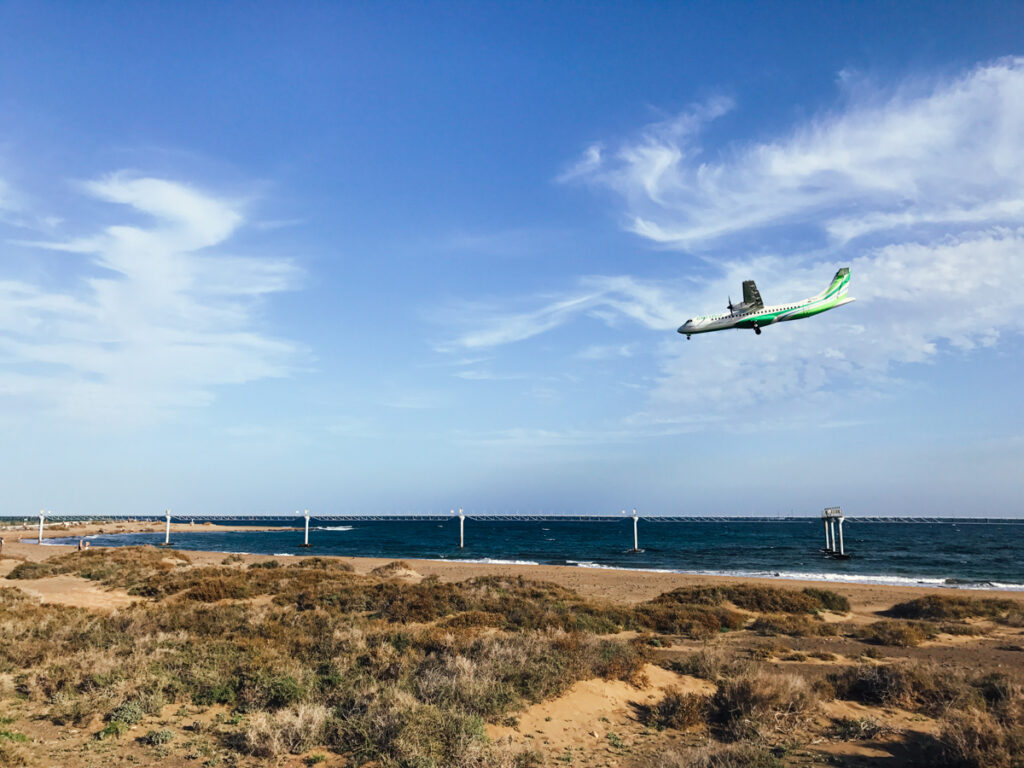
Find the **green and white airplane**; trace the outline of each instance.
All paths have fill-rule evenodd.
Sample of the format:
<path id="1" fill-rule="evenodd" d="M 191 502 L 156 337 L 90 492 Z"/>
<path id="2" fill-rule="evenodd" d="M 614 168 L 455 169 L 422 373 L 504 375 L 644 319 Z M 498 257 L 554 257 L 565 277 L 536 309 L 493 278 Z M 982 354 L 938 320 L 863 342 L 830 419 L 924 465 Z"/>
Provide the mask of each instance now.
<path id="1" fill-rule="evenodd" d="M 686 335 L 687 339 L 693 334 L 730 329 L 753 329 L 759 336 L 763 327 L 774 323 L 805 318 L 853 302 L 854 298 L 846 296 L 851 274 L 846 267 L 839 269 L 827 290 L 814 297 L 784 305 L 766 307 L 753 280 L 743 281 L 743 303 L 736 305 L 729 301 L 727 314 L 712 315 L 692 318 L 678 328 L 678 333 Z"/>

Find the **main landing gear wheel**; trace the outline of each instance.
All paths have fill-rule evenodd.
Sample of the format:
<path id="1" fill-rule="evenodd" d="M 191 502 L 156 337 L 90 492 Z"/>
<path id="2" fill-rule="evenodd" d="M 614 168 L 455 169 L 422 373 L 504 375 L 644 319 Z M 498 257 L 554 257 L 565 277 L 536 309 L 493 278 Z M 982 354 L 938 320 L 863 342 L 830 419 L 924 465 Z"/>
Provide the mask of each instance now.
<path id="1" fill-rule="evenodd" d="M 759 326 L 755 323 L 753 326 L 756 335 L 760 335 L 761 334 L 761 330 Z"/>

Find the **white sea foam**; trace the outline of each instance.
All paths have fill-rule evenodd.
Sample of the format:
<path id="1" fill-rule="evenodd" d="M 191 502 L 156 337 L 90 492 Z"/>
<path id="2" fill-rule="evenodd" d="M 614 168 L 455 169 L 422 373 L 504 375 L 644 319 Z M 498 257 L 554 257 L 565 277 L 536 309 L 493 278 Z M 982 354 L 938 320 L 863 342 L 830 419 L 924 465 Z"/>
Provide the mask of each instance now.
<path id="1" fill-rule="evenodd" d="M 294 556 L 294 554 L 292 553 L 273 553 L 272 556 L 277 557 L 287 557 Z"/>
<path id="2" fill-rule="evenodd" d="M 614 566 L 586 561 L 567 560 L 567 563 L 576 567 L 654 573 L 675 573 L 691 575 L 701 575 L 792 580 L 821 581 L 843 583 L 888 585 L 895 586 L 925 586 L 955 589 L 982 590 L 1024 591 L 1024 584 L 989 581 L 976 581 L 954 580 L 930 577 L 913 577 L 888 575 L 771 571 L 705 570 L 695 571 L 679 569 L 661 569 Z"/>
<path id="3" fill-rule="evenodd" d="M 445 559 L 434 559 L 435 562 L 462 563 L 485 564 L 516 565 L 540 565 L 538 561 L 520 560 L 511 560 L 490 558 L 468 559 L 459 558 Z"/>
<path id="4" fill-rule="evenodd" d="M 354 526 L 317 526 L 313 528 L 314 530 L 329 531 L 346 531 L 353 530 Z"/>

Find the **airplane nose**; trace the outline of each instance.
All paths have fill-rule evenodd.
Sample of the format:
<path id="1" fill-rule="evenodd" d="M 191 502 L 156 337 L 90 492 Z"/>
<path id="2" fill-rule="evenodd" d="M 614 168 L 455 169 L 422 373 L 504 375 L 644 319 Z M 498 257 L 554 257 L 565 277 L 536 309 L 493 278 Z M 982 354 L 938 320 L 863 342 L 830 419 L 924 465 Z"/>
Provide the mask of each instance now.
<path id="1" fill-rule="evenodd" d="M 681 334 L 687 333 L 693 322 L 692 319 L 688 320 L 681 326 L 676 331 Z"/>

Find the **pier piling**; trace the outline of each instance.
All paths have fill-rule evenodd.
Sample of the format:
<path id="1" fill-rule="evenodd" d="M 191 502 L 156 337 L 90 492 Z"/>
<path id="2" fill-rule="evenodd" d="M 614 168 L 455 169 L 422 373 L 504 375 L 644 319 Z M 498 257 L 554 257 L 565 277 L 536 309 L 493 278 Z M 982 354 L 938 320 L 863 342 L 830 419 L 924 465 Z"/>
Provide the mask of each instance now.
<path id="1" fill-rule="evenodd" d="M 843 538 L 843 522 L 846 520 L 840 507 L 831 507 L 823 509 L 822 516 L 825 525 L 826 543 L 825 554 L 836 559 L 849 559 L 849 555 L 845 553 Z M 838 540 L 836 532 L 836 525 L 838 521 Z"/>
<path id="2" fill-rule="evenodd" d="M 40 510 L 39 515 L 39 525 L 38 544 L 42 545 L 43 541 L 44 518 L 46 514 L 44 510 Z"/>
<path id="3" fill-rule="evenodd" d="M 462 508 L 459 508 L 459 547 L 460 549 L 464 548 L 464 526 L 465 516 Z"/>
<path id="4" fill-rule="evenodd" d="M 163 546 L 169 546 L 170 544 L 171 511 L 168 508 L 165 512 L 166 527 L 165 528 L 165 541 L 163 542 Z"/>
<path id="5" fill-rule="evenodd" d="M 310 514 L 307 508 L 304 512 L 305 525 L 304 532 L 304 543 L 300 546 L 304 548 L 308 548 L 312 545 L 309 544 L 309 528 Z"/>

